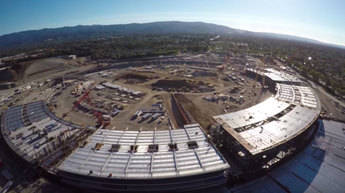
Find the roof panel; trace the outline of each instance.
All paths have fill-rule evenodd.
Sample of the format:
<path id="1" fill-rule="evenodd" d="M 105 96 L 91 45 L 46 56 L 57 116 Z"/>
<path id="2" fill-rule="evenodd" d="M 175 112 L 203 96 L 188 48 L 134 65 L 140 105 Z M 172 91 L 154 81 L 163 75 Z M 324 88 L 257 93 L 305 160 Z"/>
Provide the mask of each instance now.
<path id="1" fill-rule="evenodd" d="M 101 176 L 107 173 L 112 173 L 112 178 L 161 178 L 185 175 L 199 174 L 211 171 L 223 170 L 229 167 L 226 161 L 220 155 L 216 153 L 216 149 L 206 141 L 205 135 L 199 125 L 189 125 L 185 127 L 187 128 L 171 130 L 174 142 L 177 143 L 178 150 L 174 152 L 169 151 L 168 143 L 170 143 L 169 131 L 159 132 L 145 132 L 145 139 L 149 138 L 151 140 L 137 139 L 135 137 L 143 135 L 138 131 L 123 131 L 122 139 L 118 142 L 121 146 L 119 152 L 112 152 L 106 151 L 111 146 L 104 145 L 100 150 L 96 151 L 91 150 L 100 140 L 106 137 L 107 141 L 117 141 L 117 135 L 107 135 L 113 131 L 103 129 L 90 136 L 88 145 L 83 148 L 79 148 L 66 158 L 59 167 L 59 170 L 68 172 L 79 173 L 85 176 L 85 171 L 93 171 L 93 175 L 97 175 Z M 152 140 L 155 133 L 157 142 L 157 133 L 163 141 L 159 144 L 158 152 L 148 153 L 147 150 L 148 144 L 152 144 Z M 132 153 L 128 152 L 129 146 L 123 146 L 123 144 L 134 144 L 138 146 L 137 153 Z M 199 148 L 195 149 L 189 149 L 187 143 L 192 140 L 197 141 Z M 78 160 L 84 163 L 79 165 L 73 164 Z M 124 141 L 123 136 L 128 136 Z M 120 170 L 123 172 L 114 172 Z M 123 151 L 124 147 L 127 151 Z"/>

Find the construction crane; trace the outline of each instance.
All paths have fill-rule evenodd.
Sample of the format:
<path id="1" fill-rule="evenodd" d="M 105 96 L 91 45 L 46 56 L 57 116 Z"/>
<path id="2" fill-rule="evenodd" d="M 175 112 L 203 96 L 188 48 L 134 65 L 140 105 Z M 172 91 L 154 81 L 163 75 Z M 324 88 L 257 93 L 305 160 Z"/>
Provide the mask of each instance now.
<path id="1" fill-rule="evenodd" d="M 96 110 L 94 110 L 93 113 L 94 115 L 97 119 L 97 125 L 102 127 L 103 128 L 104 128 L 110 124 L 110 121 L 109 120 L 105 120 L 103 117 L 103 113 L 100 112 Z"/>
<path id="2" fill-rule="evenodd" d="M 89 96 L 89 92 L 90 93 L 94 85 L 94 83 L 89 86 L 89 87 L 79 99 L 75 102 L 74 103 L 73 107 L 70 111 L 63 114 L 63 118 L 67 116 L 71 111 L 76 109 L 82 102 L 86 100 L 87 104 L 88 104 L 92 107 L 95 108 L 93 102 L 92 104 L 91 100 Z M 107 120 L 104 120 L 103 118 L 103 114 L 100 112 L 96 110 L 92 110 L 93 115 L 97 120 L 97 125 L 103 126 L 103 128 L 110 124 L 111 123 Z"/>
<path id="3" fill-rule="evenodd" d="M 76 109 L 80 104 L 80 103 L 86 99 L 87 99 L 89 103 L 90 101 L 89 94 L 94 84 L 90 85 L 89 87 L 79 99 L 75 102 L 74 103 L 73 108 L 69 111 L 63 114 L 62 117 L 65 118 L 71 111 Z"/>
<path id="4" fill-rule="evenodd" d="M 83 94 L 84 95 L 77 100 L 74 104 L 73 110 L 74 109 L 79 106 L 82 101 L 86 100 L 89 105 L 93 108 L 92 112 L 94 116 L 97 120 L 97 125 L 105 127 L 110 124 L 110 122 L 106 120 L 104 120 L 103 115 L 104 114 L 96 110 L 94 110 L 95 108 L 94 104 L 91 101 L 89 94 L 92 88 L 91 87 Z"/>
<path id="5" fill-rule="evenodd" d="M 90 103 L 90 101 L 89 94 L 91 90 L 91 86 L 78 100 L 78 101 L 75 102 L 73 106 L 72 110 L 75 110 L 80 104 L 80 103 L 86 99 L 88 100 L 88 103 Z"/>

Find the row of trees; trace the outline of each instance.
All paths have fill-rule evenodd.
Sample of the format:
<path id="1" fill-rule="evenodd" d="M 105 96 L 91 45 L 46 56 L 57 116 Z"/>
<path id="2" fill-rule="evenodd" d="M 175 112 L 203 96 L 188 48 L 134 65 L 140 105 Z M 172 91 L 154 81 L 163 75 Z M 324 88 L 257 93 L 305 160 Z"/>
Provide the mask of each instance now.
<path id="1" fill-rule="evenodd" d="M 339 96 L 345 96 L 345 49 L 320 44 L 271 38 L 264 37 L 266 38 L 251 36 L 236 36 L 232 35 L 227 37 L 225 36 L 218 40 L 218 47 L 224 48 L 226 50 L 230 50 L 236 53 L 248 54 L 259 54 L 270 57 L 282 59 L 287 64 L 294 68 L 305 76 L 310 78 L 314 81 L 323 84 L 328 90 L 330 92 Z M 234 42 L 240 42 L 240 44 L 234 44 Z"/>

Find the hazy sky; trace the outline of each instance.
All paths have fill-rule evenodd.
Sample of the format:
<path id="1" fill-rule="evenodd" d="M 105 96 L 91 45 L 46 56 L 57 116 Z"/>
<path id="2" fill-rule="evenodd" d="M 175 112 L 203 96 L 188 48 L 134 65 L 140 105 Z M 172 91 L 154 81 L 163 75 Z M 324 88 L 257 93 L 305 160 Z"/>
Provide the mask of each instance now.
<path id="1" fill-rule="evenodd" d="M 294 35 L 316 39 L 321 41 L 335 43 L 345 45 L 345 0 L 211 0 L 207 1 L 199 0 L 135 0 L 54 0 L 0 0 L 0 35 L 15 32 L 26 30 L 67 26 L 95 24 L 119 24 L 137 22 L 168 21 L 170 20 L 189 21 L 201 21 L 222 24 L 230 27 L 254 31 L 280 33 Z"/>

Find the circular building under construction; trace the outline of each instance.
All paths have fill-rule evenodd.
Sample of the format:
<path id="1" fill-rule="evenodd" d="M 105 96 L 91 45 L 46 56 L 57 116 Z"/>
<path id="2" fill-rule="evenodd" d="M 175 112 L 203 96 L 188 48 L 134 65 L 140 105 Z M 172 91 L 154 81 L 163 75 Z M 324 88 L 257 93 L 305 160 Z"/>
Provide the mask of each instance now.
<path id="1" fill-rule="evenodd" d="M 130 192 L 145 191 L 149 192 L 158 191 L 180 191 L 201 189 L 221 185 L 225 183 L 224 171 L 229 168 L 228 163 L 216 149 L 208 142 L 204 133 L 198 124 L 188 125 L 180 129 L 160 131 L 127 131 L 100 129 L 95 131 L 91 129 L 82 128 L 59 119 L 50 113 L 44 102 L 40 101 L 10 108 L 3 116 L 2 134 L 8 145 L 20 156 L 30 163 L 37 164 L 42 168 L 62 182 L 79 188 L 100 191 L 126 191 Z"/>
<path id="2" fill-rule="evenodd" d="M 318 120 L 321 109 L 318 97 L 315 95 L 310 87 L 306 86 L 304 82 L 294 76 L 271 69 L 266 69 L 262 71 L 258 71 L 251 69 L 247 69 L 246 73 L 250 76 L 255 77 L 267 82 L 268 87 L 266 88 L 274 91 L 275 95 L 249 108 L 226 114 L 214 116 L 214 118 L 221 126 L 214 131 L 214 135 L 222 144 L 225 151 L 233 153 L 228 154 L 235 159 L 238 164 L 245 168 L 244 176 L 252 177 L 247 172 L 255 173 L 261 170 L 270 168 L 281 160 L 304 147 L 311 138 L 318 126 Z"/>
<path id="3" fill-rule="evenodd" d="M 98 122 L 97 127 L 83 125 L 75 122 L 80 117 L 76 116 L 69 119 L 63 119 L 69 115 L 58 116 L 51 108 L 51 101 L 37 101 L 11 107 L 2 115 L 1 126 L 1 133 L 8 147 L 22 159 L 34 166 L 38 166 L 49 178 L 70 186 L 87 191 L 106 192 L 187 192 L 234 183 L 237 176 L 245 178 L 250 174 L 258 174 L 272 167 L 304 146 L 312 137 L 317 127 L 317 122 L 321 109 L 318 97 L 314 93 L 303 81 L 292 75 L 272 69 L 255 70 L 247 69 L 245 74 L 258 80 L 265 81 L 263 89 L 270 90 L 274 95 L 253 106 L 233 112 L 211 116 L 216 126 L 208 130 L 198 123 L 198 119 L 172 97 L 170 104 L 178 127 L 173 126 L 168 117 L 168 128 L 161 129 L 157 126 L 147 129 L 138 128 L 134 129 L 118 129 L 105 127 L 112 122 L 106 121 L 119 114 L 121 108 L 117 105 L 113 105 L 109 115 L 102 111 L 95 111 L 102 106 L 93 104 L 88 99 L 91 90 L 113 89 L 116 100 L 128 105 L 138 103 L 143 100 L 142 104 L 146 103 L 144 92 L 127 88 L 122 84 L 115 84 L 105 81 L 80 85 L 72 92 L 79 97 L 73 105 L 88 116 L 96 115 Z M 138 123 L 154 121 L 161 117 L 164 123 L 164 113 L 160 103 L 156 103 L 157 109 L 148 109 L 137 111 L 127 119 L 131 121 L 140 117 Z M 200 83 L 199 86 L 191 86 L 197 93 L 212 92 L 211 84 Z M 240 174 L 232 171 L 232 164 L 241 169 Z M 166 92 L 155 87 L 157 93 Z M 180 92 L 187 92 L 188 88 L 183 87 Z M 63 95 L 62 91 L 54 94 Z M 88 79 L 92 79 L 92 75 L 88 75 Z M 101 76 L 108 76 L 105 72 Z M 127 97 L 126 101 L 120 98 Z M 188 84 L 194 83 L 190 80 Z"/>

